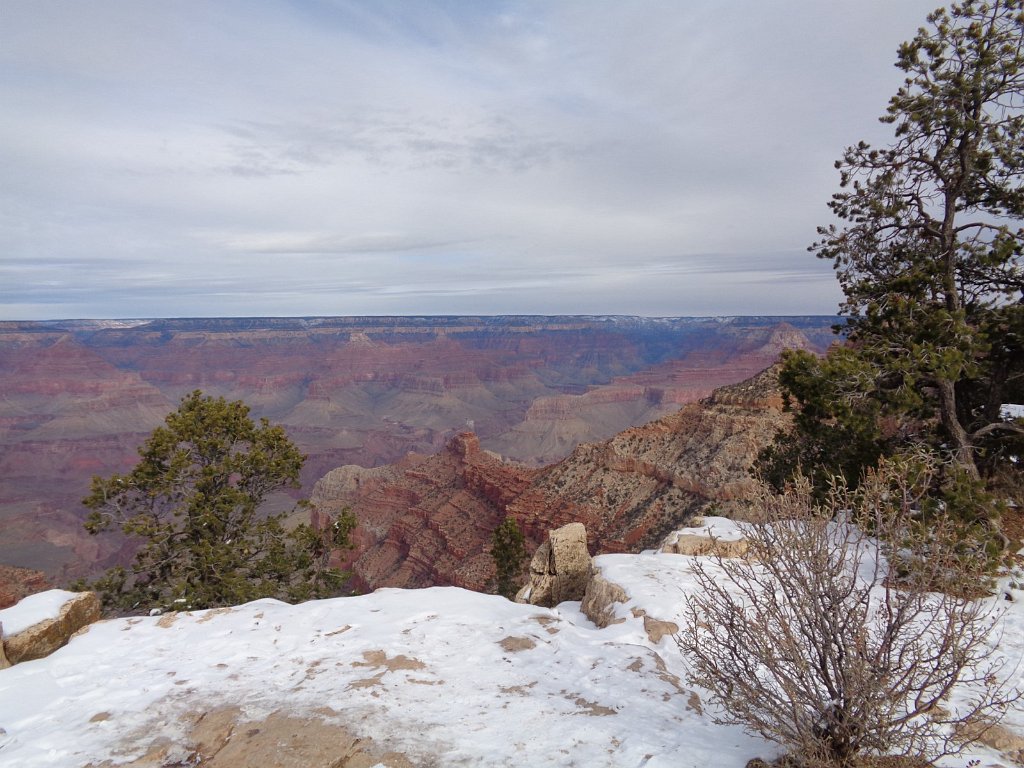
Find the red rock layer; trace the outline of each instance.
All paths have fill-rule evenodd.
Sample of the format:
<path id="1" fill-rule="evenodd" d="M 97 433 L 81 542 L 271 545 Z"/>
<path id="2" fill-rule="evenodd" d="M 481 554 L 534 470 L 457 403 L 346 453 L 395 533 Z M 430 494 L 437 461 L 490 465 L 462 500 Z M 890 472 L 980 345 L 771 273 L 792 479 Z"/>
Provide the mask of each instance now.
<path id="1" fill-rule="evenodd" d="M 26 596 L 51 588 L 44 574 L 40 571 L 0 565 L 0 610 L 10 607 Z"/>
<path id="2" fill-rule="evenodd" d="M 781 412 L 773 373 L 767 373 L 736 387 L 720 389 L 707 401 L 689 404 L 664 419 L 626 430 L 608 441 L 578 446 L 568 458 L 540 470 L 505 462 L 481 448 L 475 434 L 459 434 L 440 452 L 430 457 L 410 457 L 400 465 L 369 470 L 347 466 L 326 475 L 313 493 L 314 516 L 333 514 L 347 505 L 359 520 L 355 550 L 347 558 L 359 588 L 412 587 L 448 584 L 483 590 L 494 573 L 489 551 L 491 534 L 506 515 L 516 518 L 532 547 L 538 544 L 550 529 L 578 520 L 586 525 L 593 552 L 633 551 L 652 545 L 677 524 L 713 504 L 723 512 L 740 512 L 752 484 L 747 469 L 788 418 Z"/>

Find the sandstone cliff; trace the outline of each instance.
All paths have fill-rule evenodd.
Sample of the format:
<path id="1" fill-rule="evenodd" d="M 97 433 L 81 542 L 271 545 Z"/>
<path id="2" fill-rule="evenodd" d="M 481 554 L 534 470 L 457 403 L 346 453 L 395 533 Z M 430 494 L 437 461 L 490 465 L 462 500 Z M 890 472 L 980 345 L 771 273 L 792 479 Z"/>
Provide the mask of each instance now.
<path id="1" fill-rule="evenodd" d="M 532 550 L 550 530 L 574 521 L 585 523 L 594 553 L 634 551 L 654 545 L 660 537 L 689 517 L 713 506 L 722 514 L 742 514 L 745 495 L 752 485 L 747 470 L 759 451 L 770 442 L 777 429 L 785 423 L 774 368 L 736 386 L 720 388 L 710 397 L 649 424 L 628 429 L 609 440 L 578 446 L 566 459 L 545 468 L 530 468 L 502 460 L 481 448 L 479 439 L 469 432 L 458 435 L 440 452 L 429 457 L 411 456 L 395 466 L 373 469 L 343 467 L 328 474 L 313 490 L 314 520 L 349 506 L 359 519 L 355 550 L 346 559 L 360 588 L 411 587 L 448 584 L 476 589 L 485 588 L 493 573 L 489 550 L 491 533 L 507 514 L 518 520 Z"/>

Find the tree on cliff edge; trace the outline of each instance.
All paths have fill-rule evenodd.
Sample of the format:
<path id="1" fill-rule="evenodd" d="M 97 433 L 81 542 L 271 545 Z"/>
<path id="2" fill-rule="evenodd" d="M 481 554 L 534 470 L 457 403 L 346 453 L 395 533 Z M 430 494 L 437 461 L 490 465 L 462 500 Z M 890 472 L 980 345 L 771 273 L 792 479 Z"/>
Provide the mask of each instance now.
<path id="1" fill-rule="evenodd" d="M 307 525 L 285 528 L 285 514 L 261 515 L 259 509 L 270 492 L 287 487 L 298 487 L 298 475 L 305 459 L 279 426 L 272 426 L 265 418 L 254 424 L 244 402 L 208 397 L 196 390 L 184 398 L 179 409 L 166 417 L 164 426 L 157 427 L 140 449 L 140 461 L 129 474 L 93 478 L 90 495 L 82 501 L 91 511 L 84 526 L 93 535 L 114 527 L 143 540 L 130 568 L 114 567 L 89 587 L 101 592 L 106 608 L 121 612 L 145 612 L 155 609 L 197 609 L 237 604 L 265 596 L 294 601 L 328 595 L 341 587 L 346 575 L 328 565 L 332 550 L 346 546 L 355 520 L 347 513 L 319 531 Z"/>
<path id="2" fill-rule="evenodd" d="M 1002 418 L 1000 404 L 1024 398 L 1024 116 L 1024 0 L 967 1 L 928 15 L 928 26 L 899 48 L 896 64 L 907 76 L 881 120 L 894 126 L 894 143 L 879 149 L 861 142 L 847 149 L 838 163 L 842 186 L 829 205 L 841 223 L 818 229 L 821 239 L 810 248 L 819 257 L 832 261 L 846 298 L 840 311 L 848 317 L 848 345 L 820 363 L 801 353 L 790 354 L 780 379 L 799 407 L 798 436 L 777 444 L 767 473 L 773 480 L 802 469 L 823 479 L 842 471 L 851 483 L 880 456 L 926 442 L 949 461 L 946 481 L 964 489 L 984 482 L 1021 485 L 1018 457 L 1024 448 L 1024 424 Z"/>
<path id="3" fill-rule="evenodd" d="M 511 600 L 514 598 L 523 580 L 523 568 L 528 554 L 525 545 L 525 538 L 515 519 L 509 516 L 505 518 L 492 535 L 492 546 L 490 552 L 495 564 L 495 586 L 497 593 Z"/>

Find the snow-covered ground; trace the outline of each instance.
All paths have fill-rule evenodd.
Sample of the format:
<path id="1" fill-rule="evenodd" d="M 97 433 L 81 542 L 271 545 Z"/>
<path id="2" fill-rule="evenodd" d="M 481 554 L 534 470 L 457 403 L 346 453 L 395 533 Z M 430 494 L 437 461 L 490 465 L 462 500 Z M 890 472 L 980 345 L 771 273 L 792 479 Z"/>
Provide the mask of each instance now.
<path id="1" fill-rule="evenodd" d="M 658 619 L 680 622 L 683 600 L 693 586 L 688 557 L 677 554 L 605 555 L 596 560 L 605 577 L 625 587 L 631 601 L 616 608 L 622 622 L 600 630 L 581 614 L 578 603 L 565 603 L 553 610 L 513 604 L 503 599 L 452 588 L 381 590 L 369 595 L 289 605 L 267 599 L 229 609 L 99 622 L 50 657 L 0 671 L 0 767 L 77 766 L 109 759 L 126 763 L 159 737 L 183 744 L 188 714 L 236 704 L 254 721 L 282 708 L 293 715 L 323 717 L 408 756 L 412 763 L 447 766 L 687 766 L 740 768 L 753 756 L 773 757 L 777 748 L 736 728 L 714 725 L 705 697 L 686 683 L 686 666 L 670 636 L 652 644 L 634 608 Z M 1013 589 L 1014 602 L 1007 601 L 1000 651 L 1018 662 L 1024 652 L 1024 593 Z M 1007 723 L 1024 732 L 1024 712 L 1013 711 Z M 999 762 L 995 753 L 975 749 L 984 766 Z M 941 764 L 964 766 L 967 755 Z M 1022 683 L 1023 664 L 1014 672 Z"/>

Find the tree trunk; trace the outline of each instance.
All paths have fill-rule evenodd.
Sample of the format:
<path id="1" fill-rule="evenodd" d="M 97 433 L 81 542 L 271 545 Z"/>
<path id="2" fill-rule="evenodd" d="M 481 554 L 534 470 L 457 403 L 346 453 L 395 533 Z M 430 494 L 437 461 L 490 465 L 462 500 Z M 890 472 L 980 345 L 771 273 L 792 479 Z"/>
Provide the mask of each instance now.
<path id="1" fill-rule="evenodd" d="M 954 381 L 942 379 L 938 383 L 941 421 L 946 430 L 953 445 L 955 461 L 966 471 L 971 478 L 978 479 L 980 475 L 974 457 L 973 445 L 969 435 L 959 420 L 957 413 Z"/>

